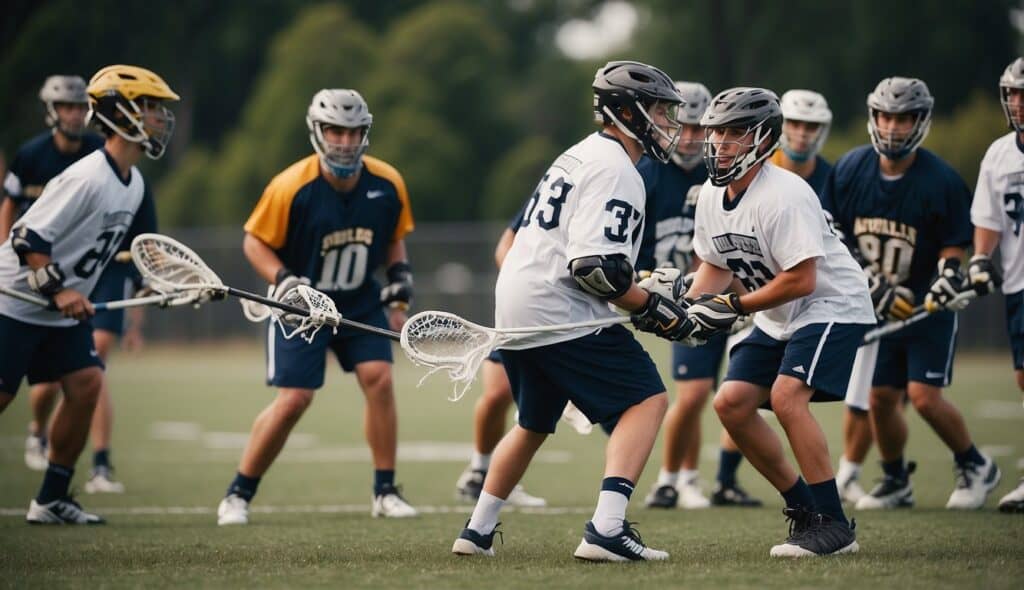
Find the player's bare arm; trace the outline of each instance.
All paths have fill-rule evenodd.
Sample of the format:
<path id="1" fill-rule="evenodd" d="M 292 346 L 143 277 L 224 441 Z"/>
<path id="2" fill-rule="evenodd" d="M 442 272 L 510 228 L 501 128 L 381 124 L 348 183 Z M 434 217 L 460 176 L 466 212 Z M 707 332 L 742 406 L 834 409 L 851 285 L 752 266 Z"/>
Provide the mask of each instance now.
<path id="1" fill-rule="evenodd" d="M 496 266 L 500 269 L 505 257 L 512 246 L 515 236 L 515 232 L 510 228 L 506 228 L 502 234 L 495 249 L 494 257 Z"/>
<path id="2" fill-rule="evenodd" d="M 85 320 L 96 312 L 86 296 L 70 288 L 56 287 L 64 278 L 47 269 L 56 268 L 51 263 L 51 259 L 49 255 L 33 252 L 27 252 L 24 259 L 36 278 L 36 283 L 41 294 L 52 294 L 53 301 L 62 315 L 79 320 Z M 43 277 L 42 282 L 38 282 L 40 277 Z M 52 292 L 51 289 L 59 289 Z M 30 280 L 30 285 L 34 284 Z"/>
<path id="3" fill-rule="evenodd" d="M 15 219 L 16 211 L 16 206 L 13 200 L 3 195 L 0 195 L 1 202 L 0 203 L 0 242 L 5 241 L 9 235 Z"/>
<path id="4" fill-rule="evenodd" d="M 243 242 L 243 251 L 247 259 L 255 271 L 270 284 L 276 284 L 278 275 L 285 267 L 281 260 L 270 246 L 252 234 L 246 232 Z"/>

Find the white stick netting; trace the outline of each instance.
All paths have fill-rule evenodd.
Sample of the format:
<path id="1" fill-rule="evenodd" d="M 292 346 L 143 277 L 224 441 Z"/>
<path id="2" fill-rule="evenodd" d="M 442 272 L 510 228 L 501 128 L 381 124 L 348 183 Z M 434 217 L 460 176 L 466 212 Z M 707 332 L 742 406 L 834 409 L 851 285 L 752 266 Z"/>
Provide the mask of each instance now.
<path id="1" fill-rule="evenodd" d="M 140 273 L 147 279 L 151 288 L 160 293 L 171 293 L 185 291 L 223 291 L 223 284 L 218 276 L 202 260 L 195 252 L 173 239 L 159 234 L 141 234 L 134 239 L 131 246 L 131 256 Z"/>
<path id="2" fill-rule="evenodd" d="M 303 315 L 290 311 L 268 306 L 269 313 L 276 320 L 282 331 L 284 338 L 290 339 L 299 334 L 306 342 L 311 343 L 320 329 L 325 325 L 331 326 L 335 334 L 341 318 L 332 299 L 325 294 L 309 286 L 300 284 L 284 293 L 279 302 L 303 310 L 308 315 Z"/>
<path id="3" fill-rule="evenodd" d="M 436 311 L 426 311 L 415 315 L 406 322 L 401 333 L 401 346 L 412 362 L 430 369 L 420 380 L 420 384 L 433 373 L 444 369 L 454 384 L 453 394 L 448 398 L 452 401 L 460 400 L 472 383 L 483 361 L 498 344 L 501 338 L 498 332 L 467 321 L 453 314 Z"/>

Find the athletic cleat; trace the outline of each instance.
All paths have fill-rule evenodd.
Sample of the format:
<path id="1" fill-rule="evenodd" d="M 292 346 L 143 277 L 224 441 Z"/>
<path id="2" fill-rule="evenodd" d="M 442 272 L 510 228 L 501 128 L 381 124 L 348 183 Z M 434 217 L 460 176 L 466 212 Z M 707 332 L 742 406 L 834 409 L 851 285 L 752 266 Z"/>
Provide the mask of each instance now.
<path id="1" fill-rule="evenodd" d="M 402 497 L 400 488 L 395 486 L 387 486 L 382 493 L 374 496 L 372 502 L 371 516 L 375 518 L 379 517 L 394 518 L 406 518 L 418 516 L 418 511 L 414 508 Z"/>
<path id="2" fill-rule="evenodd" d="M 847 478 L 841 479 L 837 477 L 836 481 L 840 497 L 844 501 L 856 505 L 859 500 L 867 494 L 859 482 L 856 473 Z"/>
<path id="3" fill-rule="evenodd" d="M 32 470 L 37 471 L 45 471 L 48 467 L 48 450 L 46 442 L 44 438 L 30 433 L 26 439 L 25 445 L 24 460 L 27 467 Z"/>
<path id="4" fill-rule="evenodd" d="M 219 526 L 234 525 L 244 525 L 248 524 L 250 502 L 235 494 L 231 494 L 222 499 L 218 507 L 217 513 Z"/>
<path id="5" fill-rule="evenodd" d="M 456 485 L 456 499 L 460 501 L 471 502 L 476 502 L 479 498 L 487 472 L 483 470 L 474 470 L 467 466 L 458 479 Z"/>
<path id="6" fill-rule="evenodd" d="M 649 548 L 643 542 L 638 532 L 629 521 L 623 520 L 623 530 L 617 535 L 606 537 L 597 532 L 591 520 L 585 524 L 583 539 L 573 555 L 577 558 L 588 561 L 605 562 L 639 561 L 648 560 L 666 560 L 670 557 L 667 552 Z"/>
<path id="7" fill-rule="evenodd" d="M 668 485 L 664 485 L 658 486 L 657 483 L 645 499 L 645 507 L 652 508 L 673 509 L 677 507 L 679 496 L 679 492 L 674 486 Z"/>
<path id="8" fill-rule="evenodd" d="M 770 552 L 770 557 L 790 557 L 795 558 L 856 553 L 859 549 L 855 532 L 855 521 L 848 524 L 839 522 L 824 514 L 811 512 L 804 509 L 784 508 L 783 513 L 790 522 L 790 534 L 785 543 L 773 546 Z"/>
<path id="9" fill-rule="evenodd" d="M 916 463 L 912 461 L 907 464 L 906 477 L 901 479 L 885 475 L 870 492 L 859 499 L 855 506 L 857 510 L 908 508 L 914 505 L 913 491 L 909 476 L 916 470 Z"/>
<path id="10" fill-rule="evenodd" d="M 1024 513 L 1024 478 L 1022 478 L 1016 488 L 1001 498 L 998 505 L 999 511 L 1006 513 Z"/>
<path id="11" fill-rule="evenodd" d="M 494 556 L 493 542 L 495 534 L 498 534 L 503 544 L 503 534 L 496 529 L 501 523 L 499 522 L 491 533 L 485 535 L 467 527 L 470 521 L 466 520 L 466 526 L 455 541 L 452 548 L 452 553 L 458 555 L 466 556 L 475 555 L 482 555 L 490 557 Z"/>
<path id="12" fill-rule="evenodd" d="M 998 467 L 991 458 L 985 456 L 985 464 L 968 464 L 964 466 L 954 465 L 954 472 L 956 476 L 956 486 L 946 505 L 946 509 L 955 509 L 970 510 L 982 508 L 988 496 L 997 486 L 1001 478 L 1001 473 Z"/>
<path id="13" fill-rule="evenodd" d="M 704 496 L 700 488 L 695 479 L 693 481 L 687 482 L 683 482 L 677 485 L 677 490 L 679 494 L 679 507 L 685 509 L 702 509 L 710 507 L 711 504 L 708 498 Z"/>
<path id="14" fill-rule="evenodd" d="M 749 495 L 746 491 L 737 484 L 726 487 L 719 482 L 716 487 L 711 497 L 711 504 L 715 506 L 749 507 L 754 508 L 763 506 L 762 501 Z"/>
<path id="15" fill-rule="evenodd" d="M 540 497 L 534 496 L 525 491 L 522 485 L 516 485 L 506 499 L 506 503 L 510 505 L 522 508 L 539 508 L 546 507 L 547 503 L 545 499 Z"/>
<path id="16" fill-rule="evenodd" d="M 95 514 L 85 512 L 80 504 L 69 495 L 65 497 L 46 504 L 39 504 L 34 499 L 30 502 L 30 506 L 26 516 L 26 521 L 30 524 L 84 524 L 88 525 L 105 524 L 106 520 Z"/>
<path id="17" fill-rule="evenodd" d="M 99 493 L 125 493 L 125 487 L 123 483 L 114 480 L 112 476 L 112 469 L 109 467 L 97 467 L 92 470 L 90 478 L 86 483 L 84 487 L 85 491 L 90 494 Z"/>

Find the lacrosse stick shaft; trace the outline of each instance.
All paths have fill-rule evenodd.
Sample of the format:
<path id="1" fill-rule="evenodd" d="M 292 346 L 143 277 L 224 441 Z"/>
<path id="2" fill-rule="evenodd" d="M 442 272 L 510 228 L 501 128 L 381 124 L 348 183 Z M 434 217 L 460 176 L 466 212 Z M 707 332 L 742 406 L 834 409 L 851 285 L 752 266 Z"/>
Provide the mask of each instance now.
<path id="1" fill-rule="evenodd" d="M 228 286 L 222 287 L 229 295 L 253 301 L 291 313 L 306 317 L 310 315 L 308 310 L 253 293 Z M 394 341 L 400 341 L 400 334 L 393 331 L 357 322 L 340 317 L 337 325 L 385 337 Z"/>
<path id="2" fill-rule="evenodd" d="M 92 304 L 95 311 L 105 311 L 152 305 L 180 305 L 194 302 L 196 297 L 183 294 L 162 294 L 157 295 L 104 302 L 97 302 Z M 50 310 L 57 310 L 53 302 L 19 290 L 0 285 L 0 293 L 25 301 Z"/>
<path id="3" fill-rule="evenodd" d="M 930 309 L 924 305 L 915 308 L 915 313 L 905 319 L 888 323 L 884 325 L 873 329 L 866 333 L 863 340 L 863 344 L 868 344 L 881 338 L 899 331 L 928 317 L 932 314 L 944 308 L 936 308 Z M 973 290 L 969 290 L 958 294 L 949 304 L 953 304 L 971 300 L 977 297 L 977 292 Z"/>

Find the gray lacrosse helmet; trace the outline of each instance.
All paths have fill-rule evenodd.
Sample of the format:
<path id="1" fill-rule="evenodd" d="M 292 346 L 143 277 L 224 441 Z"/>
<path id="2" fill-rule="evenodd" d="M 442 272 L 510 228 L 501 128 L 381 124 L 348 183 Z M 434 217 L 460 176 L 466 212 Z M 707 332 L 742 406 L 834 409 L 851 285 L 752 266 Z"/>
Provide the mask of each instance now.
<path id="1" fill-rule="evenodd" d="M 999 80 L 1000 98 L 1003 110 L 1010 128 L 1019 133 L 1024 131 L 1024 118 L 1015 121 L 1011 113 L 1009 105 L 1009 89 L 1024 89 L 1024 58 L 1018 58 L 1007 66 Z"/>
<path id="2" fill-rule="evenodd" d="M 768 158 L 777 147 L 781 136 L 783 117 L 778 97 L 770 90 L 760 88 L 738 87 L 723 91 L 714 97 L 699 122 L 705 128 L 704 159 L 711 183 L 715 186 L 725 186 L 734 180 L 743 177 L 751 168 Z M 715 129 L 735 128 L 744 130 L 744 134 L 736 143 L 742 143 L 750 135 L 752 140 L 750 149 L 745 153 L 737 153 L 727 166 L 719 167 L 719 160 L 730 157 L 719 155 L 719 150 L 723 142 L 711 142 L 711 136 Z"/>
<path id="3" fill-rule="evenodd" d="M 801 162 L 809 160 L 815 157 L 823 145 L 828 135 L 832 120 L 832 114 L 823 95 L 814 91 L 799 89 L 794 89 L 786 92 L 782 95 L 780 103 L 784 121 L 800 121 L 819 124 L 820 128 L 806 151 L 798 152 L 791 145 L 784 131 L 780 139 L 780 146 L 788 158 L 796 162 Z"/>
<path id="4" fill-rule="evenodd" d="M 88 96 L 86 90 L 86 82 L 82 77 L 73 75 L 52 75 L 47 78 L 40 90 L 39 97 L 44 104 L 46 109 L 45 121 L 48 126 L 57 128 L 66 136 L 72 139 L 77 139 L 81 137 L 86 129 L 84 124 L 76 129 L 71 129 L 60 127 L 60 122 L 55 107 L 57 103 L 78 104 L 88 104 Z"/>
<path id="5" fill-rule="evenodd" d="M 675 149 L 679 134 L 678 109 L 684 102 L 670 78 L 658 68 L 638 62 L 628 61 L 612 61 L 597 70 L 593 84 L 595 121 L 602 124 L 611 123 L 629 137 L 641 143 L 645 153 L 663 163 L 669 161 L 670 155 Z M 655 123 L 648 111 L 660 102 L 669 108 L 667 131 Z M 621 116 L 628 112 L 629 117 Z"/>
<path id="6" fill-rule="evenodd" d="M 919 78 L 890 77 L 882 80 L 866 99 L 869 113 L 868 129 L 872 144 L 876 152 L 892 160 L 899 160 L 913 152 L 923 142 L 929 131 L 934 100 L 926 84 Z M 880 111 L 893 114 L 910 113 L 915 114 L 916 118 L 910 133 L 903 137 L 888 136 L 883 138 L 876 124 L 876 116 Z"/>
<path id="7" fill-rule="evenodd" d="M 702 116 L 711 100 L 712 96 L 710 92 L 703 84 L 695 82 L 675 81 L 675 87 L 685 102 L 678 110 L 680 123 L 691 125 L 699 125 Z M 671 153 L 672 161 L 678 166 L 687 170 L 692 170 L 703 158 L 702 149 L 703 141 L 688 142 L 696 145 L 696 151 L 692 154 L 681 152 L 678 148 Z M 684 146 L 680 143 L 679 148 Z"/>
<path id="8" fill-rule="evenodd" d="M 348 89 L 322 89 L 315 94 L 308 109 L 306 121 L 311 143 L 323 163 L 335 176 L 346 178 L 358 172 L 362 165 L 362 157 L 369 145 L 369 133 L 373 118 L 364 99 L 357 91 Z M 345 146 L 329 143 L 325 140 L 322 129 L 324 125 L 363 130 L 361 143 L 354 146 Z"/>

